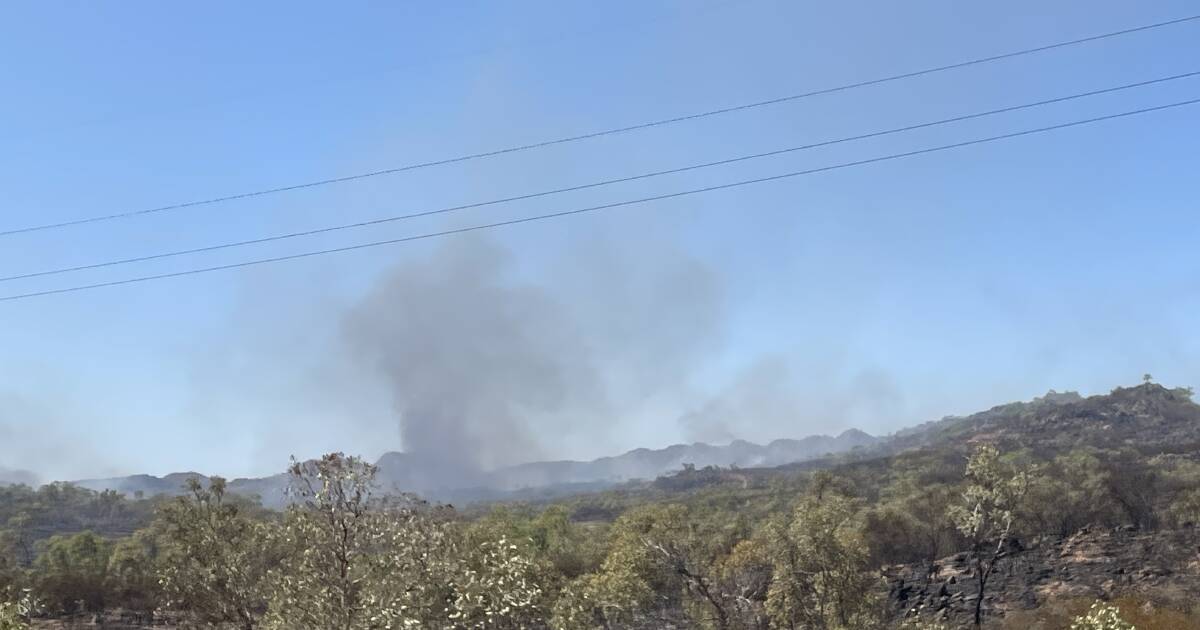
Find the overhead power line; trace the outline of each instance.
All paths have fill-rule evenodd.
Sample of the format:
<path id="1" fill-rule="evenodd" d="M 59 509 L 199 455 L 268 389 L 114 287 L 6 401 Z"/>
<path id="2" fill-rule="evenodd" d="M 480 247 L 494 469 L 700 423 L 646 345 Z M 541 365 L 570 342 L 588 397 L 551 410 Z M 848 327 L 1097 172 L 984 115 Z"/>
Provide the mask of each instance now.
<path id="1" fill-rule="evenodd" d="M 577 215 L 611 209 L 783 180 L 797 177 L 961 148 L 1112 120 L 1196 104 L 1200 102 L 1199 98 L 1052 125 L 954 143 L 803 170 L 616 202 L 465 227 L 352 245 L 181 271 L 11 295 L 0 297 L 1 302 L 96 289 L 294 260 L 466 233 Z"/>
<path id="2" fill-rule="evenodd" d="M 384 224 L 483 207 L 527 200 L 691 171 L 780 155 L 855 141 L 874 138 L 1001 114 L 1198 76 L 1200 71 L 1179 74 L 1000 108 L 830 140 L 652 172 L 472 203 L 381 218 L 193 248 L 126 258 L 0 277 L 0 282 L 21 280 L 208 252 Z"/>
<path id="3" fill-rule="evenodd" d="M 362 173 L 161 206 L 10 229 L 0 231 L 0 237 L 134 217 L 208 205 L 340 183 L 514 153 L 716 116 L 876 85 L 988 63 L 1200 20 L 1199 14 L 1160 22 L 1029 48 L 898 74 L 728 107 L 582 134 L 436 160 Z"/>

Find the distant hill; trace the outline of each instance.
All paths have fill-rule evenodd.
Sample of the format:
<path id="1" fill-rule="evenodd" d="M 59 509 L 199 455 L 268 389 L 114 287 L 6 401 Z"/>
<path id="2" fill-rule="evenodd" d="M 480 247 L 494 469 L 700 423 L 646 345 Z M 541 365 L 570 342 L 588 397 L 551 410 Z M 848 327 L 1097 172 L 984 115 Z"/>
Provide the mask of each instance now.
<path id="1" fill-rule="evenodd" d="M 413 492 L 433 500 L 460 503 L 488 500 L 547 498 L 604 489 L 626 481 L 653 479 L 682 470 L 684 465 L 751 468 L 763 471 L 782 466 L 820 467 L 830 465 L 835 456 L 857 454 L 860 459 L 928 448 L 966 449 L 981 441 L 995 442 L 1006 450 L 1026 448 L 1045 454 L 1086 446 L 1098 448 L 1134 447 L 1147 452 L 1181 452 L 1200 449 L 1200 406 L 1193 402 L 1191 390 L 1147 383 L 1085 398 L 1076 392 L 1051 392 L 1026 402 L 1009 403 L 964 417 L 953 416 L 907 429 L 886 437 L 875 437 L 854 429 L 836 435 L 777 440 L 761 445 L 739 440 L 727 445 L 679 444 L 660 449 L 636 449 L 620 455 L 587 461 L 557 461 L 537 462 L 470 474 L 448 469 L 446 464 L 411 454 L 390 452 L 379 458 L 379 480 L 385 492 Z M 147 496 L 179 493 L 186 479 L 196 473 L 175 473 L 162 478 L 146 475 L 78 481 L 77 485 L 94 490 L 113 490 L 130 495 L 140 492 Z M 259 496 L 268 507 L 283 506 L 287 477 L 281 474 L 262 478 L 234 479 L 228 486 L 233 493 Z"/>
<path id="2" fill-rule="evenodd" d="M 37 476 L 31 472 L 19 469 L 11 469 L 0 465 L 0 485 L 22 485 L 35 486 L 39 483 Z"/>
<path id="3" fill-rule="evenodd" d="M 781 439 L 762 445 L 739 440 L 725 446 L 715 446 L 703 443 L 673 445 L 663 449 L 637 449 L 616 457 L 606 457 L 586 462 L 572 461 L 540 462 L 515 466 L 497 471 L 491 477 L 500 488 L 511 490 L 549 485 L 553 483 L 575 483 L 599 481 L 619 482 L 636 479 L 652 479 L 667 472 L 680 470 L 685 463 L 697 466 L 773 467 L 872 446 L 881 440 L 853 428 L 835 436 L 812 436 L 797 440 Z"/>
<path id="4" fill-rule="evenodd" d="M 438 501 L 464 502 L 508 498 L 536 490 L 542 496 L 601 489 L 622 482 L 639 479 L 649 480 L 682 469 L 685 464 L 703 466 L 772 467 L 875 446 L 882 440 L 857 430 L 848 430 L 836 436 L 812 436 L 801 439 L 781 439 L 762 445 L 739 440 L 727 445 L 712 445 L 701 443 L 672 445 L 663 449 L 637 449 L 621 455 L 588 461 L 557 461 L 528 463 L 470 475 L 457 471 L 452 475 L 443 474 L 444 465 L 405 453 L 389 452 L 380 457 L 378 480 L 385 492 L 413 492 Z M 180 493 L 188 477 L 208 478 L 204 475 L 188 472 L 159 477 L 144 475 L 76 481 L 76 485 L 97 491 L 112 490 L 131 496 L 140 493 L 145 496 Z M 265 505 L 276 507 L 284 504 L 287 476 L 281 474 L 262 478 L 234 479 L 227 486 L 232 493 L 259 496 Z"/>
<path id="5" fill-rule="evenodd" d="M 1006 449 L 1028 448 L 1040 452 L 1055 452 L 1083 446 L 1102 448 L 1130 447 L 1167 452 L 1194 449 L 1200 442 L 1200 406 L 1193 401 L 1191 388 L 1167 388 L 1155 383 L 1146 383 L 1131 387 L 1118 387 L 1108 394 L 1083 397 L 1074 392 L 1058 393 L 1054 391 L 1028 402 L 1010 403 L 964 417 L 951 417 L 898 432 L 890 441 L 890 449 L 901 450 L 937 445 L 964 446 L 983 441 L 994 442 Z"/>

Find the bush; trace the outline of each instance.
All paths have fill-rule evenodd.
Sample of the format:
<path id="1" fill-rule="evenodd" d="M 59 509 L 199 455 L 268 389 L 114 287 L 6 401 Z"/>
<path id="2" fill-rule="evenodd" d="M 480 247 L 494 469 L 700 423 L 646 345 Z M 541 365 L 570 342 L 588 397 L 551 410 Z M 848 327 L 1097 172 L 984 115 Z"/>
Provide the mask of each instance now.
<path id="1" fill-rule="evenodd" d="M 38 573 L 37 588 L 40 595 L 45 598 L 53 611 L 66 613 L 87 611 L 96 612 L 103 610 L 106 604 L 106 584 L 107 568 L 112 547 L 111 543 L 91 532 L 84 532 L 70 536 L 55 535 L 49 539 L 45 552 L 38 558 L 35 567 Z"/>
<path id="2" fill-rule="evenodd" d="M 1087 613 L 1076 618 L 1070 627 L 1073 630 L 1136 630 L 1133 625 L 1121 618 L 1119 609 L 1115 606 L 1097 600 L 1092 606 Z"/>
<path id="3" fill-rule="evenodd" d="M 0 602 L 0 630 L 26 630 L 30 628 L 29 620 L 33 610 L 34 604 L 29 593 L 25 592 L 17 602 Z"/>

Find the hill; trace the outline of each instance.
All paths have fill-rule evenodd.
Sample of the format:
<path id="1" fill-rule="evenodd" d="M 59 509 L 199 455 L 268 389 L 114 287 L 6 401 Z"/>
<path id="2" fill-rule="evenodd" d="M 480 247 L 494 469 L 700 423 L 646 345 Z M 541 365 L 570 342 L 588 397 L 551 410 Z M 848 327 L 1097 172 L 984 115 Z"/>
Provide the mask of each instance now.
<path id="1" fill-rule="evenodd" d="M 393 452 L 385 453 L 378 461 L 378 481 L 385 492 L 414 492 L 433 500 L 462 503 L 536 496 L 546 498 L 606 488 L 626 481 L 649 480 L 683 469 L 685 464 L 700 467 L 773 467 L 876 446 L 883 440 L 856 430 L 848 430 L 836 436 L 811 436 L 801 439 L 781 439 L 762 445 L 739 440 L 728 445 L 680 444 L 660 449 L 636 449 L 620 455 L 588 461 L 556 461 L 527 463 L 487 472 L 443 474 L 445 463 L 429 461 L 417 455 Z M 184 471 L 160 477 L 143 475 L 75 481 L 75 485 L 98 492 L 108 490 L 132 496 L 155 496 L 181 493 L 185 480 L 195 476 L 206 482 L 207 476 Z M 229 491 L 245 496 L 258 496 L 268 508 L 281 506 L 285 503 L 286 475 L 280 474 L 261 478 L 239 478 L 229 482 Z"/>
<path id="2" fill-rule="evenodd" d="M 1193 450 L 1200 442 L 1200 406 L 1193 401 L 1191 388 L 1169 388 L 1148 382 L 1134 387 L 1118 387 L 1108 394 L 1083 397 L 1074 392 L 1059 393 L 1052 390 L 1045 396 L 1026 402 L 1010 403 L 964 417 L 952 417 L 899 432 L 890 441 L 889 447 L 895 452 L 930 446 L 965 446 L 984 441 L 995 443 L 1005 450 L 1031 449 L 1044 455 L 1082 447 L 1113 449 L 1131 447 L 1146 451 L 1175 452 Z"/>
<path id="3" fill-rule="evenodd" d="M 1146 454 L 1195 452 L 1200 444 L 1200 410 L 1188 388 L 1167 388 L 1152 382 L 1130 387 L 1120 387 L 1107 394 L 1084 397 L 1075 392 L 1051 392 L 1028 401 L 1008 403 L 967 416 L 953 416 L 900 431 L 890 436 L 877 437 L 852 429 L 838 435 L 776 440 L 764 445 L 738 440 L 727 445 L 679 444 L 660 449 L 636 449 L 620 455 L 587 461 L 564 460 L 527 463 L 486 472 L 444 474 L 445 462 L 432 462 L 414 454 L 387 452 L 378 461 L 378 479 L 385 492 L 415 492 L 433 500 L 457 503 L 538 498 L 547 499 L 606 489 L 637 480 L 647 481 L 679 472 L 686 466 L 754 469 L 753 476 L 769 476 L 773 473 L 826 467 L 847 462 L 847 458 L 864 461 L 910 453 L 938 451 L 962 453 L 978 442 L 993 442 L 1006 451 L 1026 449 L 1043 457 L 1079 448 L 1112 449 L 1132 448 Z M 79 481 L 74 484 L 96 491 L 112 490 L 123 494 L 152 496 L 179 493 L 186 478 L 206 476 L 186 471 L 161 477 L 145 475 Z M 279 474 L 266 477 L 233 479 L 228 486 L 235 494 L 260 497 L 268 507 L 283 506 L 287 475 Z M 706 479 L 741 480 L 746 476 L 710 476 Z"/>

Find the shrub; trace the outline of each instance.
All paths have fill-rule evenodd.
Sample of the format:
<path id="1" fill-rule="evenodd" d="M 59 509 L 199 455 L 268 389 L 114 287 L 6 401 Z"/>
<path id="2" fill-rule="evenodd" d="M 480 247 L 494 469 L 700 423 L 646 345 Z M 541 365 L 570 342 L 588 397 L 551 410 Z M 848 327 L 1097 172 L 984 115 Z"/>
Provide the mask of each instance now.
<path id="1" fill-rule="evenodd" d="M 1136 630 L 1133 625 L 1121 618 L 1119 607 L 1098 601 L 1092 605 L 1087 613 L 1076 618 L 1071 626 L 1071 630 Z"/>

